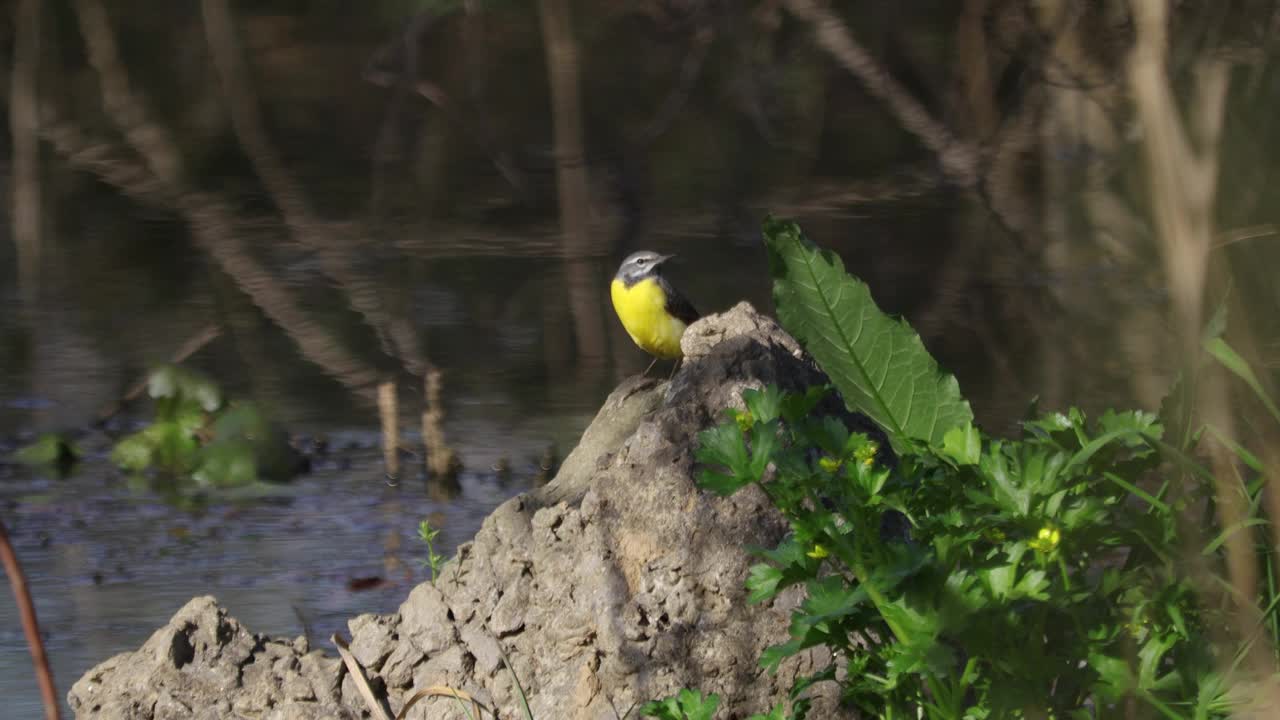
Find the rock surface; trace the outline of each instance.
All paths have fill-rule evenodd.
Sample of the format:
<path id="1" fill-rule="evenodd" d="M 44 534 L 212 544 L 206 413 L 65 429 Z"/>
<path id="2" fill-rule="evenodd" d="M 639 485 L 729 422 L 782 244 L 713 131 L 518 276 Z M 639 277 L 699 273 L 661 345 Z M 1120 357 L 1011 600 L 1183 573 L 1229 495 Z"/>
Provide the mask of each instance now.
<path id="1" fill-rule="evenodd" d="M 524 688 L 535 719 L 616 720 L 634 705 L 690 686 L 722 695 L 719 718 L 743 718 L 784 698 L 793 678 L 828 663 L 821 650 L 785 662 L 776 676 L 761 671 L 757 663 L 761 650 L 785 639 L 790 609 L 800 597 L 793 593 L 764 606 L 747 604 L 744 582 L 753 559 L 745 548 L 776 544 L 786 527 L 756 488 L 722 499 L 699 490 L 693 482 L 695 434 L 718 420 L 724 407 L 741 406 L 740 391 L 772 382 L 794 390 L 826 379 L 777 325 L 744 303 L 691 325 L 682 342 L 687 359 L 671 384 L 634 378 L 615 389 L 551 484 L 502 504 L 445 567 L 436 583 L 418 585 L 394 614 L 361 616 L 349 621 L 352 652 L 395 713 L 415 691 L 438 685 L 461 689 L 507 716 L 520 716 L 518 693 L 503 656 Z M 354 718 L 371 716 L 340 660 L 292 643 L 250 634 L 207 597 L 194 599 L 136 652 L 119 655 L 91 670 L 71 690 L 69 700 L 78 717 L 155 719 L 173 717 Z M 414 705 L 410 718 L 461 718 L 458 702 L 437 696 Z M 829 686 L 818 686 L 812 717 L 837 718 Z"/>

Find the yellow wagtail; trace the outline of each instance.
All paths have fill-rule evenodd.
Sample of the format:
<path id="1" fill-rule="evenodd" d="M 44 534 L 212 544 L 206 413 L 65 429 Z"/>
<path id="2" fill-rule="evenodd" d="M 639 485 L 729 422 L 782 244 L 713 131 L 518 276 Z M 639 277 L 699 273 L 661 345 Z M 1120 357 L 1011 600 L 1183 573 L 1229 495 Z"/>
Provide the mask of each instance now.
<path id="1" fill-rule="evenodd" d="M 678 359 L 682 357 L 680 341 L 685 328 L 699 317 L 697 310 L 661 275 L 660 266 L 673 256 L 660 254 L 650 251 L 639 251 L 624 259 L 611 284 L 611 297 L 614 308 L 625 329 L 637 346 L 655 357 L 645 372 L 646 376 L 659 359 Z"/>

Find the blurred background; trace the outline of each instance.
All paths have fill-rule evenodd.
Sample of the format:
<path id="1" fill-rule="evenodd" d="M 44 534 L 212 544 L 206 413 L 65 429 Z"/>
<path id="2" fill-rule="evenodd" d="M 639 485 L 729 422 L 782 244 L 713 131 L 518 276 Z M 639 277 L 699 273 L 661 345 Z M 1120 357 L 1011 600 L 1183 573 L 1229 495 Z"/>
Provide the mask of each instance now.
<path id="1" fill-rule="evenodd" d="M 9 0 L 0 3 L 1 84 L 9 130 L 0 141 L 6 217 L 0 229 L 0 451 L 9 452 L 52 430 L 77 437 L 85 456 L 69 475 L 0 460 L 0 511 L 28 576 L 60 692 L 109 655 L 135 648 L 192 595 L 212 593 L 252 630 L 325 642 L 354 613 L 391 612 L 423 573 L 419 520 L 443 528 L 436 549 L 449 555 L 499 502 L 545 479 L 619 381 L 649 364 L 612 315 L 606 287 L 621 257 L 640 248 L 678 254 L 668 273 L 704 314 L 747 300 L 768 311 L 770 287 L 758 226 L 766 213 L 792 217 L 869 285 L 882 308 L 904 316 L 959 382 L 988 432 L 1010 432 L 1031 408 L 1158 407 L 1202 322 L 1225 306 L 1233 345 L 1267 372 L 1280 361 L 1274 134 L 1278 131 L 1280 3 L 1038 0 L 865 1 L 507 0 Z M 152 417 L 147 397 L 124 400 L 152 366 L 177 360 L 212 377 L 229 396 L 255 400 L 311 459 L 311 472 L 253 497 L 174 496 L 113 469 L 110 441 Z M 14 602 L 0 598 L 0 692 L 15 717 L 35 717 L 39 703 Z M 429 474 L 418 451 L 404 453 L 395 482 L 383 474 L 378 385 L 393 388 L 401 443 L 420 448 L 423 429 L 441 434 L 462 470 Z"/>

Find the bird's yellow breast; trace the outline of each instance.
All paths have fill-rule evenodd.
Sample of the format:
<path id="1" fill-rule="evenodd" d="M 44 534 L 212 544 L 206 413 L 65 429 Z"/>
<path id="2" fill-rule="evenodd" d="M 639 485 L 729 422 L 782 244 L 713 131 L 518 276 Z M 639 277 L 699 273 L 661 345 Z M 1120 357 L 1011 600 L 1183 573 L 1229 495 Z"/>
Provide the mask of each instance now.
<path id="1" fill-rule="evenodd" d="M 671 359 L 681 357 L 680 339 L 687 325 L 666 311 L 666 296 L 660 285 L 652 278 L 647 278 L 628 287 L 621 280 L 615 279 L 611 285 L 611 296 L 614 308 L 625 329 L 636 344 L 645 351 L 660 358 Z"/>

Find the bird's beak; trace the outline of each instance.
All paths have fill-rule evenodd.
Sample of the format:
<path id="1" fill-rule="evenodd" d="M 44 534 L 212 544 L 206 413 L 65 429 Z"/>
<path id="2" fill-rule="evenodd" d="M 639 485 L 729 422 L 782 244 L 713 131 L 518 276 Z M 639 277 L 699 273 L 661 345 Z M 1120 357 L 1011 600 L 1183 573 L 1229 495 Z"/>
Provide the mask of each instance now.
<path id="1" fill-rule="evenodd" d="M 662 264 L 671 259 L 675 257 L 674 253 L 669 255 L 661 255 L 654 264 L 656 266 Z"/>

